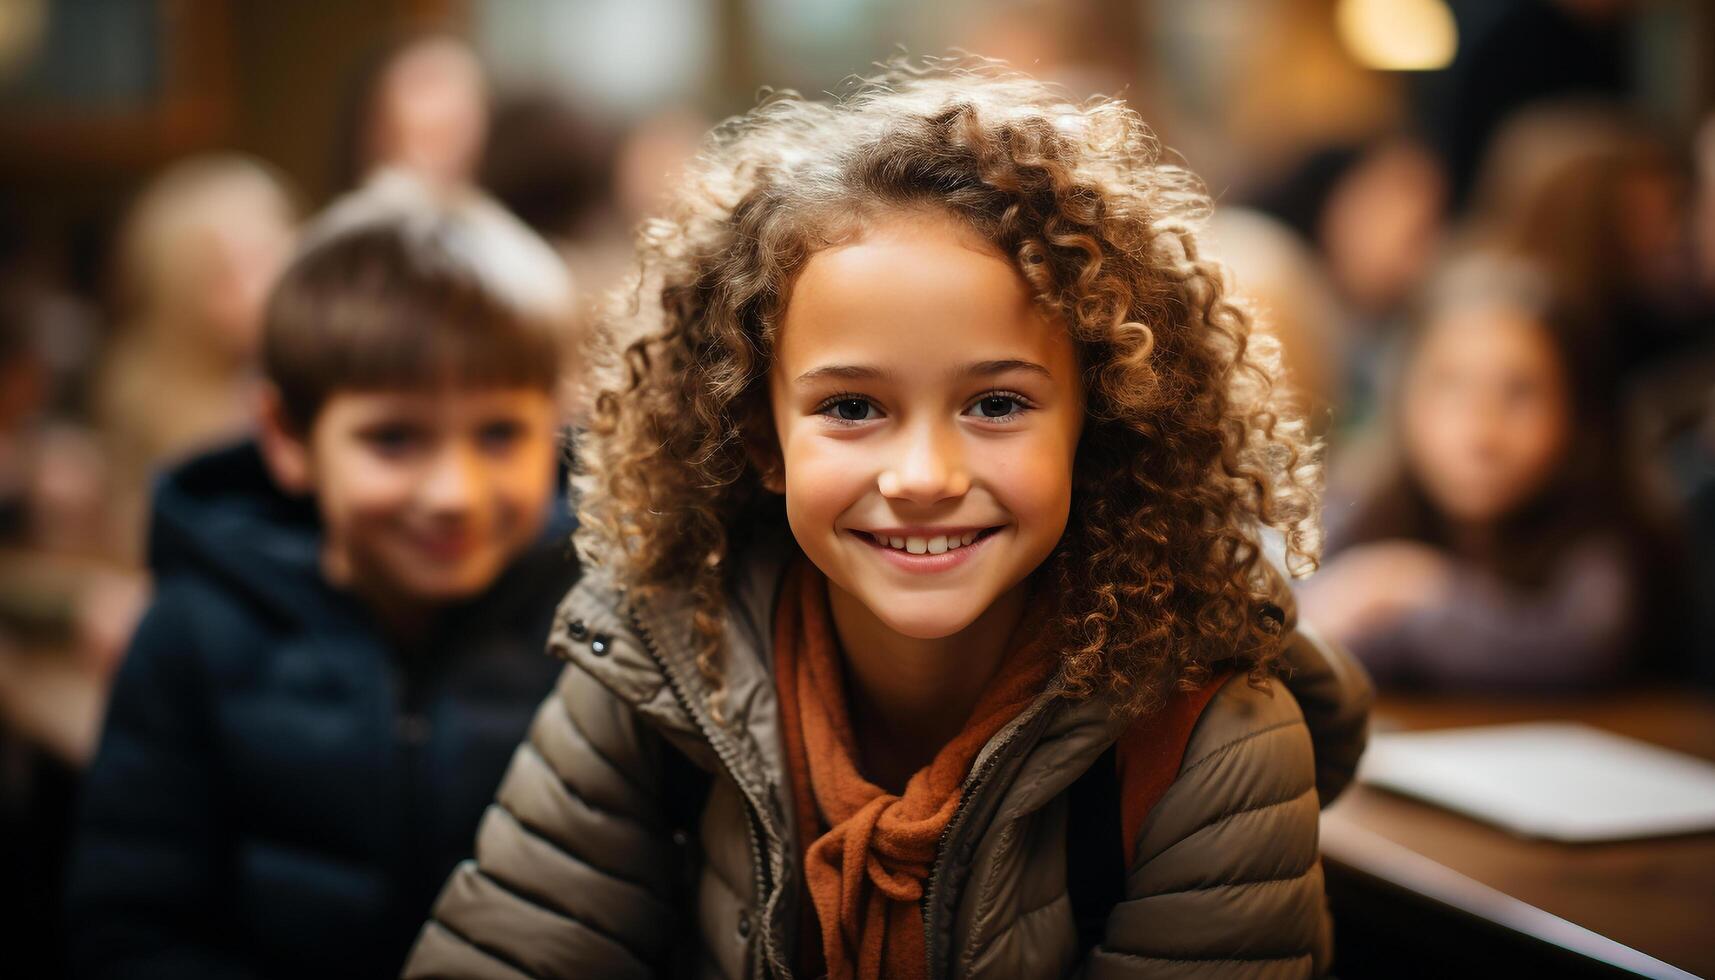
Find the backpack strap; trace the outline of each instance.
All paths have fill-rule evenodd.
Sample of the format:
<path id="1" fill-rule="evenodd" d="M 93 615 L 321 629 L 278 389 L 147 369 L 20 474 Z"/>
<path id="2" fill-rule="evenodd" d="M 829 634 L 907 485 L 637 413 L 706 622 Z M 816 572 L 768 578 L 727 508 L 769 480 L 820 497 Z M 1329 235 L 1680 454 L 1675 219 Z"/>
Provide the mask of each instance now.
<path id="1" fill-rule="evenodd" d="M 713 782 L 713 775 L 700 767 L 675 746 L 669 744 L 662 747 L 662 791 L 663 815 L 668 822 L 670 831 L 687 833 L 693 841 L 698 831 L 702 811 Z"/>
<path id="2" fill-rule="evenodd" d="M 1125 873 L 1122 844 L 1122 806 L 1116 747 L 1112 745 L 1069 787 L 1066 849 L 1068 890 L 1080 950 L 1090 950 L 1102 940 L 1109 911 L 1123 898 Z"/>
<path id="3" fill-rule="evenodd" d="M 660 799 L 667 832 L 672 835 L 678 861 L 677 885 L 681 909 L 694 909 L 701 863 L 699 829 L 701 815 L 711 790 L 714 777 L 691 760 L 681 749 L 669 743 L 661 746 L 662 782 Z M 664 975 L 673 978 L 690 978 L 698 975 L 698 946 L 694 943 L 673 943 L 670 965 Z"/>
<path id="4" fill-rule="evenodd" d="M 1080 949 L 1088 951 L 1103 939 L 1108 913 L 1124 898 L 1126 877 L 1135 860 L 1136 840 L 1150 811 L 1175 781 L 1193 730 L 1206 705 L 1232 675 L 1226 671 L 1194 691 L 1174 691 L 1160 709 L 1137 719 L 1068 789 L 1067 854 L 1067 883 Z"/>

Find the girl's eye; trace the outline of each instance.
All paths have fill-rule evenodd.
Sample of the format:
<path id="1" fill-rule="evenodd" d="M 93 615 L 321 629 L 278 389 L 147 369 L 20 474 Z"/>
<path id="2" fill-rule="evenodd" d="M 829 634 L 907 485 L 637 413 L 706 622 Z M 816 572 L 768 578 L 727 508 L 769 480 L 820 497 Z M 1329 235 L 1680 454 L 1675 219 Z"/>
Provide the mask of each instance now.
<path id="1" fill-rule="evenodd" d="M 970 408 L 977 416 L 988 419 L 1007 419 L 1015 417 L 1031 407 L 1022 396 L 1005 393 L 992 393 L 979 398 Z"/>
<path id="2" fill-rule="evenodd" d="M 838 422 L 854 423 L 873 420 L 879 416 L 879 410 L 868 398 L 852 395 L 839 395 L 826 401 L 816 412 Z"/>

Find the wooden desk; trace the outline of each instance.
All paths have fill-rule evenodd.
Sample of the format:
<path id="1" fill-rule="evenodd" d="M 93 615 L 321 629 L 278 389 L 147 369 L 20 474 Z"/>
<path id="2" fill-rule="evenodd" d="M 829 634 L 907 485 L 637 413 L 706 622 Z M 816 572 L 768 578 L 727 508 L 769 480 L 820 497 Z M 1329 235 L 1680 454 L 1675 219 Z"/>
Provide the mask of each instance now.
<path id="1" fill-rule="evenodd" d="M 1631 842 L 1571 845 L 1525 839 L 1436 807 L 1357 784 L 1323 814 L 1322 839 L 1330 890 L 1338 908 L 1343 893 L 1368 930 L 1398 926 L 1404 943 L 1410 931 L 1444 933 L 1414 938 L 1449 950 L 1468 940 L 1460 923 L 1470 927 L 1472 948 L 1509 949 L 1510 963 L 1550 964 L 1574 973 L 1632 972 L 1656 976 L 1715 975 L 1715 834 Z M 1438 728 L 1546 719 L 1574 720 L 1715 761 L 1715 696 L 1696 692 L 1644 691 L 1610 695 L 1599 699 L 1518 701 L 1389 697 L 1378 705 L 1372 725 L 1377 730 Z M 1423 926 L 1425 908 L 1445 914 Z"/>

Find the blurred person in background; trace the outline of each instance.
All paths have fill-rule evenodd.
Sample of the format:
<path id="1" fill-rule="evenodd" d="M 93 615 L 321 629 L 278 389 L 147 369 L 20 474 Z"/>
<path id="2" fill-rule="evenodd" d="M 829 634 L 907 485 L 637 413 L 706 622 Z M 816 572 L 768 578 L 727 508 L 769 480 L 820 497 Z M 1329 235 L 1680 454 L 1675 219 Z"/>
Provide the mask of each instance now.
<path id="1" fill-rule="evenodd" d="M 1448 167 L 1455 203 L 1466 205 L 1492 142 L 1508 120 L 1540 103 L 1575 97 L 1623 100 L 1633 88 L 1636 8 L 1644 5 L 1636 0 L 1485 0 L 1459 6 L 1461 39 L 1453 64 L 1424 92 L 1423 119 Z"/>
<path id="2" fill-rule="evenodd" d="M 98 753 L 83 783 L 67 887 L 66 923 L 75 975 L 94 978 L 371 977 L 394 976 L 442 881 L 471 845 L 479 817 L 561 665 L 542 653 L 553 608 L 575 579 L 570 511 L 560 494 L 558 405 L 571 288 L 551 251 L 499 207 L 472 193 L 412 193 L 391 181 L 345 199 L 315 224 L 268 305 L 264 336 L 265 389 L 258 438 L 208 452 L 174 469 L 159 484 L 149 542 L 157 593 L 116 675 Z"/>
<path id="3" fill-rule="evenodd" d="M 250 426 L 258 387 L 257 362 L 263 304 L 292 246 L 296 216 L 292 197 L 279 176 L 261 162 L 242 156 L 223 155 L 187 159 L 172 166 L 145 189 L 127 217 L 118 252 L 118 281 L 123 319 L 99 374 L 95 395 L 95 415 L 111 471 L 112 551 L 130 563 L 140 560 L 149 483 L 162 463 L 240 434 Z"/>
<path id="4" fill-rule="evenodd" d="M 538 89 L 507 95 L 498 100 L 483 152 L 479 176 L 481 186 L 528 226 L 563 252 L 591 234 L 594 226 L 606 225 L 613 210 L 613 175 L 619 135 L 575 107 L 569 100 L 548 90 Z"/>
<path id="5" fill-rule="evenodd" d="M 97 438 L 59 399 L 47 332 L 65 326 L 51 299 L 32 289 L 0 285 L 0 639 L 33 651 L 73 655 L 54 659 L 90 672 L 92 682 L 103 684 L 140 611 L 144 586 L 130 568 L 112 565 L 106 531 L 108 467 Z M 30 694 L 37 667 L 0 652 L 0 724 L 22 711 L 34 716 Z M 77 732 L 81 711 L 66 711 L 65 725 L 52 724 L 44 731 L 39 717 L 23 724 L 67 762 L 82 763 L 94 731 Z"/>
<path id="6" fill-rule="evenodd" d="M 1688 641 L 1680 650 L 1677 663 L 1671 665 L 1677 672 L 1708 685 L 1715 685 L 1715 365 L 1706 358 L 1690 366 L 1688 385 L 1669 385 L 1670 393 L 1664 400 L 1665 417 L 1654 419 L 1652 448 L 1667 490 L 1682 508 L 1687 543 L 1689 582 L 1693 613 Z"/>
<path id="7" fill-rule="evenodd" d="M 1206 230 L 1207 251 L 1229 268 L 1243 285 L 1245 297 L 1253 304 L 1255 327 L 1279 340 L 1287 378 L 1305 402 L 1306 416 L 1318 435 L 1326 435 L 1340 401 L 1346 394 L 1343 385 L 1349 357 L 1348 338 L 1340 329 L 1338 300 L 1319 259 L 1299 235 L 1272 216 L 1244 207 L 1217 207 Z"/>
<path id="8" fill-rule="evenodd" d="M 589 301 L 617 281 L 629 252 L 629 237 L 635 224 L 615 203 L 614 176 L 620 133 L 580 110 L 569 99 L 543 88 L 514 93 L 499 99 L 482 157 L 480 185 L 552 246 L 567 267 L 579 295 L 579 316 L 587 320 L 593 311 Z"/>
<path id="9" fill-rule="evenodd" d="M 1704 118 L 1697 132 L 1694 143 L 1693 243 L 1699 287 L 1705 298 L 1715 296 L 1715 112 Z"/>
<path id="10" fill-rule="evenodd" d="M 1695 620 L 1679 666 L 1686 675 L 1715 686 L 1715 353 L 1706 346 L 1694 357 L 1681 358 L 1672 368 L 1650 373 L 1646 384 L 1638 386 L 1637 423 L 1646 448 L 1659 465 L 1658 475 L 1684 512 Z M 1715 295 L 1715 114 L 1703 122 L 1694 142 L 1695 176 L 1693 235 L 1698 287 L 1706 303 Z"/>
<path id="11" fill-rule="evenodd" d="M 37 430 L 50 398 L 51 379 L 48 363 L 35 332 L 27 301 L 19 289 L 0 288 L 0 544 L 16 546 L 32 538 L 32 495 L 38 445 Z"/>
<path id="12" fill-rule="evenodd" d="M 1651 128 L 1617 108 L 1596 104 L 1554 104 L 1533 109 L 1510 120 L 1496 138 L 1476 190 L 1469 234 L 1474 243 L 1533 261 L 1547 271 L 1552 287 L 1589 332 L 1578 341 L 1594 348 L 1592 358 L 1603 367 L 1605 395 L 1617 399 L 1639 377 L 1680 355 L 1707 345 L 1711 337 L 1707 306 L 1698 294 L 1692 245 L 1691 194 L 1683 163 Z"/>
<path id="13" fill-rule="evenodd" d="M 1549 276 L 1515 259 L 1478 253 L 1460 258 L 1436 280 L 1417 328 L 1405 341 L 1391 432 L 1398 457 L 1379 482 L 1351 506 L 1329 506 L 1327 561 L 1302 588 L 1306 618 L 1352 649 L 1383 684 L 1438 686 L 1471 690 L 1591 688 L 1639 668 L 1637 648 L 1670 626 L 1669 592 L 1650 577 L 1654 545 L 1628 469 L 1615 408 L 1602 395 L 1597 365 L 1569 313 L 1556 304 Z"/>
<path id="14" fill-rule="evenodd" d="M 0 897 L 0 917 L 27 941 L 11 945 L 6 958 L 9 975 L 51 978 L 61 974 L 59 905 L 76 777 L 93 751 L 102 699 L 112 667 L 140 613 L 145 588 L 138 575 L 107 560 L 105 459 L 84 415 L 90 358 L 99 326 L 91 305 L 62 290 L 25 248 L 5 251 L 0 278 L 0 877 L 10 885 Z"/>
<path id="15" fill-rule="evenodd" d="M 660 213 L 683 184 L 689 167 L 704 143 L 705 135 L 716 121 L 686 107 L 672 107 L 657 111 L 639 120 L 626 131 L 617 149 L 611 197 L 621 225 L 628 233 L 625 245 L 628 252 L 633 247 L 628 234 L 647 219 Z"/>
<path id="16" fill-rule="evenodd" d="M 1408 302 L 1418 290 L 1439 253 L 1444 235 L 1447 191 L 1445 178 L 1436 159 L 1414 140 L 1402 137 L 1387 137 L 1351 146 L 1329 148 L 1311 155 L 1280 183 L 1256 195 L 1251 206 L 1299 233 L 1326 270 L 1336 304 L 1331 342 L 1342 375 L 1337 380 L 1335 429 L 1344 436 L 1360 430 L 1373 415 L 1379 398 L 1380 375 L 1389 349 L 1402 326 Z"/>
<path id="17" fill-rule="evenodd" d="M 9 283 L 0 286 L 0 875 L 9 884 L 0 898 L 0 915 L 18 935 L 40 940 L 16 945 L 8 951 L 8 967 L 22 976 L 54 976 L 58 971 L 52 957 L 59 924 L 53 909 L 59 892 L 76 768 L 93 729 L 89 712 L 67 711 L 44 678 L 65 676 L 68 658 L 39 655 L 41 649 L 71 642 L 78 591 L 68 581 L 42 586 L 44 526 L 58 523 L 43 512 L 74 510 L 86 522 L 98 512 L 96 502 L 74 492 L 71 500 L 52 492 L 52 482 L 41 479 L 44 470 L 67 468 L 49 461 L 66 454 L 67 444 L 54 436 L 52 375 L 39 333 L 38 303 L 23 289 Z M 83 484 L 98 486 L 99 466 Z M 69 462 L 91 461 L 88 455 L 74 452 Z M 63 727 L 47 716 L 66 715 Z"/>
<path id="18" fill-rule="evenodd" d="M 483 160 L 481 185 L 557 248 L 566 259 L 587 298 L 594 299 L 618 281 L 631 260 L 632 236 L 641 222 L 661 209 L 668 192 L 682 179 L 687 164 L 695 155 L 711 121 L 684 107 L 667 107 L 621 127 L 600 122 L 577 109 L 568 99 L 542 90 L 514 95 L 500 102 Z"/>
<path id="19" fill-rule="evenodd" d="M 568 267 L 578 293 L 577 309 L 584 328 L 591 325 L 598 300 L 621 282 L 631 263 L 634 231 L 663 205 L 666 195 L 683 177 L 686 165 L 696 152 L 710 121 L 684 107 L 659 110 L 622 128 L 582 112 L 570 99 L 541 89 L 513 94 L 500 100 L 483 158 L 481 185 L 553 246 Z M 574 418 L 584 411 L 575 392 L 570 405 Z"/>
<path id="20" fill-rule="evenodd" d="M 335 191 L 346 192 L 390 171 L 402 172 L 429 185 L 447 188 L 475 184 L 489 125 L 489 89 L 483 66 L 468 43 L 455 34 L 435 30 L 407 33 L 377 48 L 357 69 L 347 93 L 336 136 Z"/>

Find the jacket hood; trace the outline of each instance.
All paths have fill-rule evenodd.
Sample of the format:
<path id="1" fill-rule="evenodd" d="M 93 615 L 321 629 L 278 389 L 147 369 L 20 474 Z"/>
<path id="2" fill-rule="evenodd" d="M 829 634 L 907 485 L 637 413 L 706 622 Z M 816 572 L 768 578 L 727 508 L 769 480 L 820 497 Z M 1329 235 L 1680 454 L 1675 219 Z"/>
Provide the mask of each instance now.
<path id="1" fill-rule="evenodd" d="M 288 621 L 307 621 L 325 614 L 336 595 L 321 578 L 320 561 L 321 523 L 312 497 L 285 494 L 271 478 L 255 440 L 245 440 L 189 459 L 164 474 L 157 482 L 148 536 L 148 565 L 156 580 L 187 573 L 210 577 L 243 596 L 269 615 Z M 526 558 L 541 556 L 563 560 L 575 524 L 564 497 L 556 494 L 553 512 Z M 566 485 L 562 471 L 559 486 Z"/>

